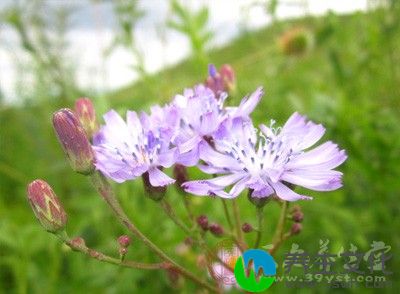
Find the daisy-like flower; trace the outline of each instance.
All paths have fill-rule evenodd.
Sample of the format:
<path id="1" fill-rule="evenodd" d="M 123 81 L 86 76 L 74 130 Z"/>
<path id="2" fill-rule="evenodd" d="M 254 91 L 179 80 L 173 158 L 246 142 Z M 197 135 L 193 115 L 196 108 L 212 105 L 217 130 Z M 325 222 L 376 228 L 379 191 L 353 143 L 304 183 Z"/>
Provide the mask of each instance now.
<path id="1" fill-rule="evenodd" d="M 246 187 L 252 190 L 251 196 L 257 198 L 264 198 L 275 194 L 280 198 L 287 201 L 293 201 L 301 199 L 311 199 L 311 197 L 298 194 L 288 187 L 287 183 L 301 186 L 315 191 L 331 191 L 341 187 L 341 172 L 332 170 L 345 161 L 347 157 L 344 150 L 340 150 L 337 145 L 329 141 L 312 149 L 308 149 L 323 137 L 325 129 L 322 125 L 307 121 L 304 116 L 294 113 L 282 128 L 273 129 L 273 124 L 269 127 L 262 125 L 260 133 L 249 121 L 238 118 L 227 120 L 214 137 L 214 147 L 203 143 L 200 148 L 200 157 L 207 164 L 198 166 L 205 172 L 211 174 L 224 174 L 213 179 L 187 182 L 182 185 L 186 191 L 197 195 L 217 195 L 224 198 L 236 198 Z M 233 186 L 227 193 L 226 189 L 228 186 Z"/>
<path id="2" fill-rule="evenodd" d="M 172 104 L 177 110 L 179 118 L 179 124 L 177 128 L 176 136 L 174 142 L 178 147 L 180 154 L 178 163 L 188 166 L 192 166 L 198 163 L 199 157 L 199 149 L 200 143 L 208 140 L 219 128 L 223 121 L 230 117 L 239 117 L 248 118 L 248 116 L 254 109 L 260 100 L 263 93 L 262 89 L 258 88 L 255 92 L 248 97 L 244 98 L 239 106 L 226 108 L 223 105 L 226 98 L 226 93 L 222 93 L 217 100 L 213 91 L 203 85 L 199 85 L 191 89 L 186 89 L 183 95 L 176 95 Z"/>
<path id="3" fill-rule="evenodd" d="M 93 147 L 96 153 L 96 168 L 108 177 L 119 183 L 136 178 L 148 171 L 149 180 L 151 185 L 156 187 L 171 184 L 175 181 L 161 171 L 161 167 L 170 167 L 175 163 L 177 152 L 176 148 L 170 145 L 172 132 L 164 128 L 162 123 L 158 122 L 158 119 L 162 120 L 161 109 L 153 109 L 151 116 L 144 113 L 139 118 L 136 112 L 128 111 L 126 123 L 116 111 L 112 110 L 104 115 L 105 124 L 94 137 L 93 142 Z"/>

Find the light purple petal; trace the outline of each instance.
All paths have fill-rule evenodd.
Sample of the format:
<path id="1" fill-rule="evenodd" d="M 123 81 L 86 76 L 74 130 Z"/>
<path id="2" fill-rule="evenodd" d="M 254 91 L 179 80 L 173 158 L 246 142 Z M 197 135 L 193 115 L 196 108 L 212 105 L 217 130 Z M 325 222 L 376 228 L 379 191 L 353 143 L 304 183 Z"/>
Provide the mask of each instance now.
<path id="1" fill-rule="evenodd" d="M 276 193 L 279 198 L 287 201 L 306 200 L 310 200 L 313 198 L 312 197 L 301 195 L 296 193 L 281 182 L 276 182 L 278 183 L 271 183 L 272 186 Z"/>
<path id="2" fill-rule="evenodd" d="M 175 180 L 171 178 L 157 168 L 150 168 L 148 172 L 149 174 L 150 185 L 157 187 L 158 186 L 165 186 L 171 184 L 175 182 Z"/>

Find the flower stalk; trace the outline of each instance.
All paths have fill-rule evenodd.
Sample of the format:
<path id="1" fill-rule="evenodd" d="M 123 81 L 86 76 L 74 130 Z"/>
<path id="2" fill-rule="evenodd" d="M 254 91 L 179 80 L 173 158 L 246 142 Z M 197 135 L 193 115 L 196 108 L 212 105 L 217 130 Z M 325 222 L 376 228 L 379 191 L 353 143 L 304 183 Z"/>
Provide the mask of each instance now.
<path id="1" fill-rule="evenodd" d="M 217 292 L 217 289 L 184 268 L 178 264 L 173 260 L 163 251 L 156 245 L 151 241 L 131 222 L 123 210 L 116 198 L 113 191 L 111 186 L 106 179 L 100 172 L 96 171 L 95 173 L 91 175 L 91 179 L 92 183 L 96 189 L 110 207 L 115 215 L 126 228 L 131 232 L 139 239 L 150 249 L 155 253 L 163 260 L 168 263 L 171 268 L 173 268 L 183 276 L 190 279 L 194 282 L 204 287 L 213 292 Z"/>

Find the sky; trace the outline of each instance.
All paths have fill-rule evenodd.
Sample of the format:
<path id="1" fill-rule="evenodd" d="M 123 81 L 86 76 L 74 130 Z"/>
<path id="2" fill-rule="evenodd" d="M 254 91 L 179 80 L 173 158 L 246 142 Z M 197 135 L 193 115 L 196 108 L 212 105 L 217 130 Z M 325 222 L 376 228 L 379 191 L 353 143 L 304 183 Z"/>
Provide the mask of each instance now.
<path id="1" fill-rule="evenodd" d="M 62 6 L 72 8 L 67 35 L 68 47 L 67 53 L 76 68 L 76 80 L 81 88 L 93 91 L 105 91 L 115 89 L 128 84 L 135 80 L 136 76 L 131 67 L 133 63 L 132 54 L 122 48 L 115 49 L 106 59 L 103 52 L 111 45 L 116 22 L 110 1 L 99 2 L 95 3 L 88 0 L 47 0 L 47 5 L 55 7 Z M 165 25 L 166 21 L 170 15 L 168 0 L 139 0 L 140 6 L 146 13 L 144 18 L 140 20 L 135 32 L 135 38 L 140 48 L 144 53 L 145 67 L 150 72 L 155 72 L 169 65 L 175 64 L 190 54 L 190 45 L 187 39 L 178 33 L 167 29 Z M 256 29 L 266 25 L 271 22 L 261 5 L 250 5 L 256 0 L 185 0 L 185 4 L 196 10 L 203 6 L 208 6 L 210 13 L 209 28 L 216 34 L 211 46 L 220 46 L 228 42 L 240 33 L 240 28 Z M 5 97 L 6 102 L 12 103 L 18 100 L 16 88 L 17 74 L 16 61 L 28 60 L 26 54 L 20 49 L 18 37 L 12 29 L 2 25 L 0 29 L 0 87 Z M 283 5 L 278 8 L 278 18 L 286 18 L 304 15 L 307 12 L 317 16 L 332 10 L 338 13 L 345 13 L 357 10 L 366 10 L 367 0 L 291 0 L 286 2 L 308 3 L 308 5 Z M 12 0 L 0 0 L 0 12 L 12 3 Z M 25 79 L 28 85 L 33 78 L 28 75 Z"/>

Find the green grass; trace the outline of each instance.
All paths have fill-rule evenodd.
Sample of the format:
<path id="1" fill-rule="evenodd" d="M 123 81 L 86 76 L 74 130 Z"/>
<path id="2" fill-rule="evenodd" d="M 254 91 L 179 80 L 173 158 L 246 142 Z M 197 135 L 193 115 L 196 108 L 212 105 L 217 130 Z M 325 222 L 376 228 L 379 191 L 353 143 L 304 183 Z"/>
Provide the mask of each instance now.
<path id="1" fill-rule="evenodd" d="M 390 279 L 398 281 L 396 270 L 400 267 L 397 254 L 400 243 L 398 232 L 400 227 L 398 195 L 400 188 L 400 115 L 399 111 L 400 93 L 400 26 L 395 12 L 378 11 L 366 15 L 359 13 L 347 16 L 331 16 L 282 22 L 255 32 L 245 33 L 226 47 L 209 52 L 209 60 L 218 65 L 230 62 L 237 74 L 237 93 L 227 101 L 233 105 L 261 84 L 267 93 L 253 115 L 256 123 L 268 123 L 272 118 L 282 123 L 296 110 L 325 125 L 327 129 L 324 139 L 334 141 L 347 151 L 349 158 L 341 169 L 344 173 L 344 187 L 338 191 L 326 193 L 311 193 L 315 200 L 301 203 L 305 215 L 303 232 L 286 243 L 275 258 L 281 264 L 293 241 L 309 252 L 317 254 L 320 240 L 330 240 L 329 247 L 335 254 L 342 246 L 347 250 L 353 243 L 363 252 L 369 251 L 371 241 L 383 241 L 392 247 L 393 258 L 388 268 L 395 273 Z M 65 105 L 49 102 L 18 108 L 0 109 L 0 289 L 8 293 L 68 293 L 72 292 L 123 293 L 160 293 L 173 291 L 164 273 L 128 270 L 93 261 L 64 247 L 52 236 L 44 232 L 34 218 L 25 199 L 25 185 L 34 178 L 43 178 L 52 185 L 64 204 L 69 215 L 68 232 L 84 237 L 88 245 L 112 255 L 117 255 L 116 238 L 125 232 L 84 177 L 71 172 L 51 129 L 51 112 Z M 122 112 L 127 109 L 146 110 L 154 103 L 165 103 L 184 89 L 205 79 L 205 69 L 200 70 L 190 59 L 117 92 L 94 98 L 100 116 L 110 106 Z M 174 255 L 176 244 L 184 241 L 185 235 L 167 219 L 155 203 L 143 196 L 143 190 L 140 180 L 116 186 L 119 197 L 132 218 L 154 242 Z M 286 30 L 298 24 L 309 28 L 315 36 L 315 47 L 304 56 L 288 57 L 280 53 L 276 39 Z M 196 214 L 207 213 L 212 220 L 224 222 L 221 202 L 217 199 L 193 198 Z M 268 244 L 278 218 L 278 205 L 272 203 L 265 208 L 266 230 L 262 243 Z M 127 258 L 141 261 L 158 261 L 138 240 L 134 240 Z M 243 220 L 255 224 L 255 211 L 244 195 L 239 200 Z M 195 252 L 191 251 L 177 259 L 197 272 Z M 185 218 L 183 203 L 172 187 L 167 196 Z M 283 284 L 277 284 L 268 289 L 272 293 L 291 292 Z M 189 293 L 194 287 L 186 280 L 183 293 Z M 396 289 L 398 282 L 393 287 L 379 290 L 388 294 Z M 291 289 L 293 293 L 309 293 L 309 289 Z M 330 291 L 322 285 L 317 288 L 319 293 Z M 191 170 L 192 178 L 201 177 L 197 171 Z M 215 244 L 217 239 L 209 237 L 210 244 Z M 375 290 L 361 288 L 364 294 Z M 358 293 L 360 288 L 346 291 Z M 250 234 L 246 237 L 251 241 L 254 236 Z"/>

